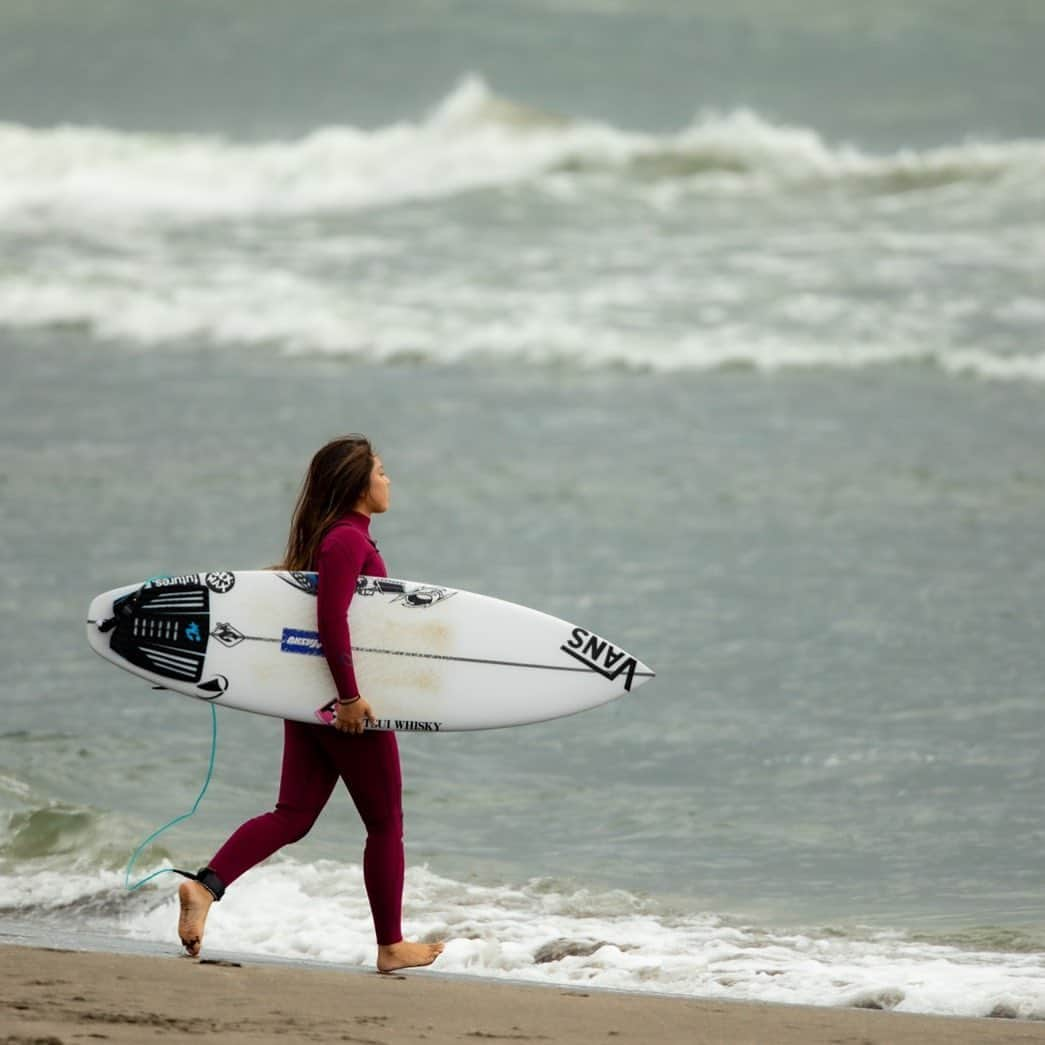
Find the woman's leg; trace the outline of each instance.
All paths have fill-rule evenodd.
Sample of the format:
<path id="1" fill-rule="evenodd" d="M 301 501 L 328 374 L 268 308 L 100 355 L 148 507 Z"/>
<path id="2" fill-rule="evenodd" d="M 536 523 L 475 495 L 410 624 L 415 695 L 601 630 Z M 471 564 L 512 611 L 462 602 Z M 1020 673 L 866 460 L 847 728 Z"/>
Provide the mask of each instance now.
<path id="1" fill-rule="evenodd" d="M 358 736 L 345 736 L 332 730 L 324 739 L 327 752 L 333 759 L 367 830 L 364 858 L 364 878 L 379 945 L 401 941 L 401 915 L 404 872 L 403 823 L 401 801 L 401 772 L 395 733 L 374 731 Z"/>
<path id="2" fill-rule="evenodd" d="M 287 721 L 284 725 L 284 748 L 279 793 L 275 809 L 245 822 L 230 837 L 208 864 L 226 888 L 247 870 L 266 859 L 285 845 L 298 841 L 307 834 L 328 800 L 338 777 L 338 769 L 327 755 L 318 739 L 328 728 L 323 726 Z"/>
<path id="3" fill-rule="evenodd" d="M 379 949 L 378 968 L 383 971 L 430 964 L 443 949 L 443 945 L 411 943 L 402 939 L 401 918 L 405 862 L 404 855 L 400 765 L 396 738 L 393 732 L 374 731 L 358 736 L 346 736 L 332 731 L 324 736 L 324 745 L 339 771 L 367 830 L 364 858 L 364 877 Z"/>
<path id="4" fill-rule="evenodd" d="M 327 727 L 287 721 L 284 725 L 284 749 L 279 794 L 275 810 L 247 821 L 236 830 L 207 865 L 206 884 L 188 880 L 179 889 L 180 906 L 179 935 L 188 953 L 193 956 L 199 953 L 206 919 L 210 906 L 236 878 L 284 846 L 302 838 L 309 830 L 330 796 L 338 776 L 338 770 L 318 739 Z"/>

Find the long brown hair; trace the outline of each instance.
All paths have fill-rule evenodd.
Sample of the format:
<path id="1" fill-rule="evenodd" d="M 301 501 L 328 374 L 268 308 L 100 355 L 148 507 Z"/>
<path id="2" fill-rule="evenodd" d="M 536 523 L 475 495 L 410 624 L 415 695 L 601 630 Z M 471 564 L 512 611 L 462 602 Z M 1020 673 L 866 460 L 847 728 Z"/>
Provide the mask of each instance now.
<path id="1" fill-rule="evenodd" d="M 305 571 L 311 570 L 322 539 L 336 521 L 351 512 L 368 489 L 374 461 L 374 451 L 369 439 L 358 433 L 331 440 L 313 456 L 294 509 L 284 559 L 279 568 L 284 570 Z"/>

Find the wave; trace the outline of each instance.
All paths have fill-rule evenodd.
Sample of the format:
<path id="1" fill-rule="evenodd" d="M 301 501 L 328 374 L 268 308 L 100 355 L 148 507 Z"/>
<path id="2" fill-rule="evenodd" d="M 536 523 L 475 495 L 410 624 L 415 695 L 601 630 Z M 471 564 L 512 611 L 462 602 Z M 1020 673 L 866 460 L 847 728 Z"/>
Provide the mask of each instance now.
<path id="1" fill-rule="evenodd" d="M 90 811 L 55 802 L 48 807 L 10 813 L 5 837 L 0 845 L 0 859 L 17 861 L 77 851 L 89 837 L 97 837 L 99 825 L 97 816 Z"/>
<path id="2" fill-rule="evenodd" d="M 348 126 L 325 127 L 297 140 L 245 144 L 214 136 L 133 134 L 98 127 L 64 126 L 46 130 L 0 123 L 0 219 L 30 225 L 149 221 L 174 223 L 351 212 L 559 178 L 596 180 L 608 176 L 613 182 L 642 187 L 674 182 L 696 192 L 733 194 L 829 185 L 885 193 L 1017 181 L 1035 191 L 1045 162 L 1045 142 L 1035 140 L 965 144 L 875 156 L 852 146 L 831 146 L 813 129 L 775 124 L 750 111 L 699 114 L 689 126 L 673 134 L 641 134 L 603 123 L 566 118 L 499 96 L 475 75 L 466 77 L 423 120 L 366 130 Z"/>
<path id="3" fill-rule="evenodd" d="M 444 878 L 425 868 L 412 868 L 407 876 L 405 932 L 413 938 L 449 940 L 439 964 L 440 972 L 556 984 L 730 999 L 864 1007 L 971 1016 L 1003 1015 L 1045 1019 L 1045 962 L 1024 937 L 1014 951 L 1004 950 L 1005 933 L 982 933 L 944 944 L 883 931 L 830 928 L 785 931 L 746 925 L 712 914 L 673 912 L 625 891 L 596 892 L 546 878 L 519 885 L 490 886 Z M 324 860 L 310 865 L 277 858 L 244 877 L 211 914 L 207 940 L 210 950 L 369 966 L 375 958 L 361 869 Z M 25 920 L 74 919 L 90 930 L 176 946 L 176 879 L 124 897 L 113 872 L 58 876 L 50 872 L 22 878 L 14 887 L 23 903 L 7 910 Z"/>
<path id="4" fill-rule="evenodd" d="M 366 363 L 414 365 L 504 364 L 661 374 L 746 370 L 765 375 L 801 371 L 853 371 L 892 366 L 926 367 L 950 376 L 1008 383 L 1045 384 L 1045 352 L 959 348 L 945 344 L 926 347 L 902 329 L 891 339 L 861 343 L 832 328 L 789 337 L 760 328 L 757 323 L 731 324 L 685 334 L 638 332 L 615 326 L 613 315 L 578 318 L 570 313 L 570 298 L 536 296 L 532 307 L 522 310 L 517 322 L 506 324 L 495 300 L 476 299 L 466 306 L 450 307 L 433 287 L 427 300 L 402 301 L 392 294 L 385 303 L 365 294 L 247 266 L 234 278 L 216 279 L 145 261 L 137 265 L 134 285 L 92 264 L 84 273 L 55 271 L 42 278 L 30 273 L 0 281 L 0 328 L 81 333 L 101 341 L 122 343 L 132 348 L 259 347 L 295 360 L 322 356 Z"/>
<path id="5" fill-rule="evenodd" d="M 33 793 L 29 785 L 14 777 L 0 775 L 0 791 L 17 800 L 13 808 L 0 809 L 0 871 L 30 868 L 35 871 L 83 866 L 117 868 L 126 860 L 126 846 L 141 830 L 140 826 L 131 823 L 124 817 L 92 808 L 54 800 L 41 802 Z M 150 858 L 159 859 L 167 855 L 162 846 L 157 844 L 150 851 Z"/>
<path id="6" fill-rule="evenodd" d="M 813 129 L 772 124 L 756 113 L 702 114 L 679 133 L 656 135 L 562 117 L 497 95 L 479 77 L 466 78 L 422 120 L 376 128 L 327 127 L 297 141 L 245 144 L 212 137 L 139 135 L 79 126 L 40 130 L 0 124 L 0 249 L 21 261 L 0 275 L 0 329 L 71 331 L 136 347 L 264 347 L 290 355 L 325 354 L 369 362 L 502 362 L 674 373 L 743 368 L 759 371 L 925 364 L 950 374 L 1000 381 L 1045 382 L 1045 358 L 1034 336 L 1043 314 L 1033 290 L 1041 252 L 1032 218 L 1042 195 L 1045 142 L 976 143 L 883 156 L 826 143 Z M 459 206 L 455 197 L 476 192 L 498 193 Z"/>

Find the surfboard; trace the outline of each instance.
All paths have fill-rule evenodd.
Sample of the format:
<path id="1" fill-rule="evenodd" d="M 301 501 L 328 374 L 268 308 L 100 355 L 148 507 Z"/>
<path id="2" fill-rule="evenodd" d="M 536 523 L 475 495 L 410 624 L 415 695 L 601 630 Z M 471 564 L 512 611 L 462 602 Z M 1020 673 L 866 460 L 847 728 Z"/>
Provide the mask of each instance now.
<path id="1" fill-rule="evenodd" d="M 360 576 L 349 613 L 356 678 L 378 721 L 373 729 L 438 732 L 518 726 L 575 714 L 629 694 L 655 675 L 652 670 L 622 648 L 584 628 L 530 608 L 473 592 L 408 580 Z M 275 571 L 217 571 L 158 578 L 104 592 L 91 601 L 87 616 L 87 642 L 102 658 L 160 688 L 233 709 L 305 722 L 330 721 L 336 694 L 316 629 L 316 573 Z"/>

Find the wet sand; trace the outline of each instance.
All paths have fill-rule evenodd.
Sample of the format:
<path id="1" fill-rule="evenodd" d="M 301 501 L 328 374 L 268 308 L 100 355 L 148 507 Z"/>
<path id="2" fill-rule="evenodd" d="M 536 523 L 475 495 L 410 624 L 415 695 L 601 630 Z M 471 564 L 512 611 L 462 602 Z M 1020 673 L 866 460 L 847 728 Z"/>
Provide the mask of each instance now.
<path id="1" fill-rule="evenodd" d="M 728 1043 L 732 1045 L 974 1045 L 1045 1042 L 1045 1023 L 997 1019 L 961 1019 L 872 1011 L 695 1000 L 447 977 L 419 972 L 388 976 L 343 969 L 60 950 L 0 945 L 0 1044 L 7 1045 L 72 1045 L 84 1042 L 134 1043 L 190 1041 L 234 1045 L 321 1041 L 382 1045 L 506 1042 L 617 1043 Z"/>

